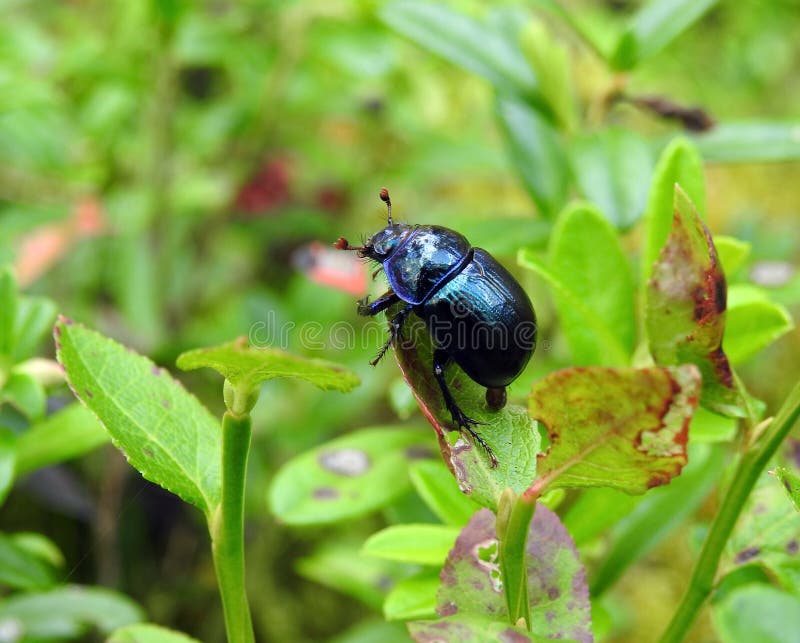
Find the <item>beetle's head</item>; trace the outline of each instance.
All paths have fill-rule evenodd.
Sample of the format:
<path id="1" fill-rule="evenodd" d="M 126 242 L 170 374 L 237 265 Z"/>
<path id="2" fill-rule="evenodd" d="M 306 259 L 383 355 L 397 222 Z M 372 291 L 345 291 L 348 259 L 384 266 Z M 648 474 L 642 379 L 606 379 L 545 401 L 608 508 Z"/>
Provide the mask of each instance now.
<path id="1" fill-rule="evenodd" d="M 356 251 L 360 257 L 369 259 L 379 262 L 385 261 L 397 248 L 412 230 L 412 226 L 400 223 L 395 224 L 392 219 L 391 204 L 387 188 L 382 188 L 379 195 L 382 201 L 386 202 L 387 210 L 387 226 L 365 241 L 363 246 L 359 247 L 350 246 L 346 239 L 341 238 L 333 245 L 338 249 Z"/>

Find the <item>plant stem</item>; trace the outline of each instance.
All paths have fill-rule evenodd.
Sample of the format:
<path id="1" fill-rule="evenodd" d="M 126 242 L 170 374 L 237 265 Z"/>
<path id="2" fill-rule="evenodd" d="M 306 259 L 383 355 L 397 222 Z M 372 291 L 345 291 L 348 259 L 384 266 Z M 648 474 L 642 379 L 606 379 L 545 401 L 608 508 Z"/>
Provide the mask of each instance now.
<path id="1" fill-rule="evenodd" d="M 713 589 L 722 552 L 749 495 L 763 470 L 783 441 L 800 415 L 800 382 L 789 395 L 762 438 L 747 452 L 742 456 L 730 486 L 720 508 L 713 521 L 692 576 L 689 587 L 662 638 L 662 643 L 676 643 L 682 640 L 692 624 L 699 610 Z"/>
<path id="2" fill-rule="evenodd" d="M 214 562 L 222 599 L 228 643 L 254 643 L 254 633 L 245 588 L 244 534 L 244 497 L 246 470 L 251 434 L 251 420 L 249 414 L 237 415 L 228 410 L 222 420 L 222 501 L 213 516 L 210 527 Z"/>
<path id="3" fill-rule="evenodd" d="M 527 630 L 531 632 L 530 609 L 526 555 L 526 548 L 530 525 L 535 509 L 535 501 L 522 496 L 505 497 L 506 502 L 513 502 L 512 506 L 504 511 L 498 510 L 497 532 L 499 543 L 500 570 L 511 624 L 516 626 L 522 618 Z"/>

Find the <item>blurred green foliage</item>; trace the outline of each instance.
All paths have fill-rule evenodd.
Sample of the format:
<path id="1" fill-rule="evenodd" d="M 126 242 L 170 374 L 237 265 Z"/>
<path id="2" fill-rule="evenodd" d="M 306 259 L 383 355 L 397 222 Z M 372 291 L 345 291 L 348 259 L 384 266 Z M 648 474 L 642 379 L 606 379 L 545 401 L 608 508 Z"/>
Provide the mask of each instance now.
<path id="1" fill-rule="evenodd" d="M 376 189 L 388 184 L 400 219 L 453 226 L 513 268 L 519 249 L 537 260 L 536 272 L 517 272 L 538 306 L 541 343 L 528 372 L 510 389 L 512 397 L 523 398 L 534 380 L 561 366 L 580 363 L 618 364 L 641 358 L 635 287 L 643 285 L 668 232 L 649 225 L 678 179 L 713 230 L 730 288 L 728 324 L 737 339 L 725 347 L 747 386 L 772 412 L 799 375 L 800 336 L 787 321 L 800 313 L 800 193 L 800 6 L 797 1 L 660 2 L 564 0 L 423 2 L 419 0 L 189 2 L 184 0 L 46 2 L 0 1 L 0 264 L 13 264 L 23 297 L 8 272 L 0 273 L 0 493 L 10 492 L 0 515 L 3 591 L 24 590 L 25 605 L 54 604 L 55 581 L 110 586 L 135 599 L 152 620 L 209 641 L 220 640 L 224 629 L 200 518 L 128 469 L 111 451 L 87 452 L 106 441 L 88 415 L 68 403 L 73 397 L 35 357 L 55 354 L 43 336 L 57 308 L 171 367 L 183 350 L 228 341 L 253 329 L 319 324 L 322 348 L 311 350 L 299 332 L 287 332 L 284 349 L 344 363 L 359 374 L 363 384 L 348 396 L 328 395 L 285 379 L 265 383 L 255 413 L 248 496 L 248 579 L 256 630 L 263 640 L 406 640 L 405 630 L 373 620 L 376 608 L 395 620 L 428 614 L 432 581 L 427 567 L 363 556 L 366 537 L 388 525 L 444 522 L 461 527 L 471 510 L 453 505 L 454 484 L 437 490 L 443 472 L 412 462 L 410 479 L 397 471 L 409 454 L 386 446 L 382 455 L 393 463 L 372 514 L 323 527 L 286 528 L 266 511 L 265 493 L 283 462 L 351 429 L 397 423 L 412 407 L 395 367 L 367 365 L 381 341 L 337 347 L 329 332 L 342 320 L 361 328 L 351 294 L 314 282 L 303 258 L 307 243 L 372 233 L 384 220 Z M 704 444 L 696 456 L 707 468 L 684 471 L 693 486 L 684 497 L 668 486 L 637 504 L 603 489 L 569 493 L 559 509 L 602 596 L 594 607 L 597 638 L 618 641 L 651 640 L 667 621 L 683 589 L 701 532 L 715 511 L 711 480 L 731 455 L 732 425 L 708 413 L 691 428 Z M 748 640 L 763 604 L 776 621 L 797 601 L 797 587 L 768 588 L 764 574 L 721 597 L 693 634 L 698 639 Z M 216 411 L 223 410 L 218 378 L 203 372 L 179 376 Z M 410 415 L 401 436 L 434 447 L 433 435 L 419 414 Z M 108 617 L 140 613 L 116 594 L 87 597 L 116 602 Z M 87 622 L 67 619 L 67 635 L 83 632 Z M 33 542 L 20 532 L 41 532 L 50 540 Z"/>

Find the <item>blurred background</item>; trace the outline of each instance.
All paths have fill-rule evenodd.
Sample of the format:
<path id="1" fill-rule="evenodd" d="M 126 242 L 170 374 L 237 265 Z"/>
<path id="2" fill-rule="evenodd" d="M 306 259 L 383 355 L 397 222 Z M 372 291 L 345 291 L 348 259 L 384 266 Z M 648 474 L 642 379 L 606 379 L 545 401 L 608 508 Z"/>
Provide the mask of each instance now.
<path id="1" fill-rule="evenodd" d="M 591 199 L 618 230 L 633 262 L 640 255 L 642 217 L 656 160 L 674 136 L 690 138 L 704 159 L 708 224 L 712 231 L 753 244 L 735 279 L 770 290 L 770 299 L 796 316 L 800 309 L 800 2 L 794 0 L 682 3 L 677 27 L 649 34 L 636 0 L 453 2 L 149 0 L 141 1 L 0 1 L 0 263 L 13 266 L 21 291 L 55 301 L 56 309 L 172 367 L 179 352 L 249 334 L 254 325 L 317 322 L 323 339 L 317 348 L 290 331 L 283 348 L 336 360 L 359 372 L 364 384 L 350 396 L 338 396 L 286 381 L 269 382 L 256 409 L 248 502 L 248 582 L 259 640 L 404 640 L 402 623 L 382 624 L 382 593 L 352 579 L 372 572 L 329 546 L 359 542 L 388 521 L 424 518 L 422 506 L 410 490 L 378 514 L 327 528 L 287 529 L 271 519 L 263 496 L 276 469 L 290 457 L 352 428 L 403 421 L 424 424 L 392 361 L 368 367 L 378 344 L 337 349 L 327 333 L 339 321 L 359 325 L 354 302 L 360 295 L 381 293 L 362 265 L 345 260 L 329 246 L 340 235 L 354 243 L 385 225 L 379 187 L 390 188 L 396 219 L 454 227 L 516 272 L 537 303 L 542 343 L 531 368 L 510 393 L 521 398 L 534 378 L 576 361 L 562 337 L 546 285 L 515 267 L 518 248 L 545 249 L 555 214 L 572 198 Z M 142 604 L 150 619 L 212 642 L 224 637 L 217 593 L 201 515 L 135 473 L 109 445 L 72 462 L 40 470 L 16 483 L 0 513 L 3 532 L 41 532 L 57 545 L 65 560 L 60 580 L 115 587 Z M 660 630 L 675 607 L 696 550 L 676 544 L 698 536 L 688 523 L 631 568 L 609 595 L 606 640 L 642 641 Z M 800 374 L 800 335 L 795 329 L 739 367 L 752 391 L 774 409 Z M 204 373 L 180 376 L 216 414 L 223 410 L 218 379 Z M 0 397 L 0 425 L 22 431 L 30 418 Z M 48 389 L 48 413 L 72 399 L 64 386 Z M 707 618 L 695 632 L 701 641 L 715 638 Z M 37 354 L 52 358 L 52 343 L 44 340 Z"/>

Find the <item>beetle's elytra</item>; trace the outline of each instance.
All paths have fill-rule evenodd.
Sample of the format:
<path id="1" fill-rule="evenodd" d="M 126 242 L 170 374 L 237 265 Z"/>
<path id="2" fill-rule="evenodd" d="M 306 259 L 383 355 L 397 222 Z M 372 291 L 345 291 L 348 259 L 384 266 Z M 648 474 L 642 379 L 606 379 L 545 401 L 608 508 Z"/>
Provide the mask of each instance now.
<path id="1" fill-rule="evenodd" d="M 362 315 L 375 315 L 400 302 L 405 304 L 390 320 L 390 337 L 373 362 L 377 364 L 394 340 L 401 336 L 404 323 L 412 312 L 424 321 L 434 346 L 432 370 L 455 426 L 451 430 L 466 430 L 486 451 L 495 467 L 497 461 L 490 447 L 473 428 L 480 423 L 466 415 L 460 408 L 446 382 L 444 370 L 452 360 L 475 382 L 487 388 L 486 401 L 490 408 L 497 410 L 506 405 L 505 387 L 516 379 L 525 368 L 535 348 L 536 318 L 530 299 L 514 277 L 485 250 L 472 247 L 464 236 L 449 228 L 427 225 L 411 225 L 393 222 L 388 191 L 384 187 L 379 194 L 388 207 L 388 225 L 368 239 L 362 247 L 351 247 L 344 238 L 335 242 L 337 248 L 357 251 L 360 256 L 381 264 L 391 289 L 372 303 L 365 299 L 358 302 L 358 312 Z"/>

